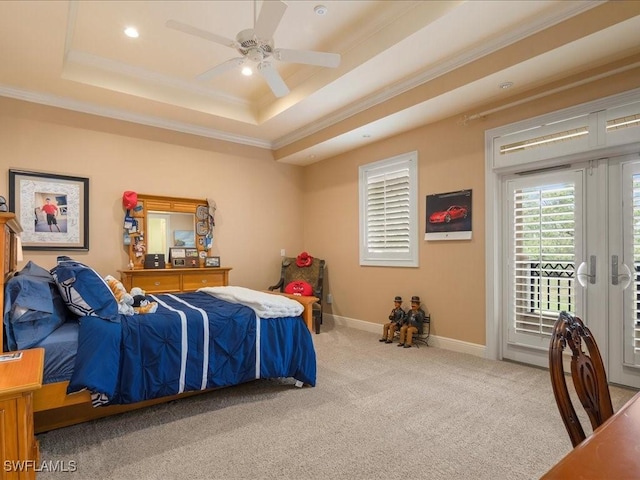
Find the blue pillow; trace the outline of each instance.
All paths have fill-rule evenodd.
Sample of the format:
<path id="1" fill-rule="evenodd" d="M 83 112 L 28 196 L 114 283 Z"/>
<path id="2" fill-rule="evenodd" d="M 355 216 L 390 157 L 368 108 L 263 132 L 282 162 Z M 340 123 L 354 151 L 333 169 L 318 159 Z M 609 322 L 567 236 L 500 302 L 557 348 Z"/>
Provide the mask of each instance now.
<path id="1" fill-rule="evenodd" d="M 104 279 L 91 268 L 68 257 L 62 256 L 58 258 L 58 264 L 51 271 L 63 299 L 69 309 L 74 313 L 80 316 L 95 316 L 114 321 L 119 321 L 117 301 L 114 295 Z"/>
<path id="2" fill-rule="evenodd" d="M 31 348 L 45 338 L 69 319 L 76 317 L 67 309 L 60 295 L 54 280 L 49 271 L 29 261 L 25 267 L 8 281 L 5 287 L 6 300 L 5 304 L 4 321 L 6 344 L 7 350 L 19 350 Z"/>

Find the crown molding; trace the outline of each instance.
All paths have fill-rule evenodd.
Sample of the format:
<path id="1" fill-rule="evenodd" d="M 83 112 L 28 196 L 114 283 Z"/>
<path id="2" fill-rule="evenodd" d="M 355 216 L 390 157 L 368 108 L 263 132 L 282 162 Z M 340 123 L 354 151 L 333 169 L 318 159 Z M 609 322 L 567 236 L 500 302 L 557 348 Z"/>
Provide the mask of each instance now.
<path id="1" fill-rule="evenodd" d="M 190 81 L 186 81 L 170 77 L 139 67 L 133 66 L 102 57 L 78 51 L 68 51 L 65 61 L 65 66 L 68 64 L 77 64 L 92 69 L 100 70 L 121 76 L 172 89 L 185 91 L 192 95 L 196 95 L 210 100 L 242 107 L 242 109 L 251 110 L 251 102 L 242 99 L 238 97 L 197 85 Z"/>
<path id="2" fill-rule="evenodd" d="M 232 134 L 222 131 L 186 123 L 168 120 L 153 116 L 143 115 L 44 93 L 24 90 L 0 84 L 0 96 L 26 101 L 159 128 L 250 146 L 267 149 L 278 149 L 295 142 L 375 106 L 469 63 L 508 46 L 527 37 L 607 2 L 601 1 L 565 2 L 566 7 L 554 15 L 541 18 L 503 36 L 468 50 L 463 54 L 417 73 L 412 78 L 397 83 L 355 102 L 344 108 L 283 136 L 272 142 L 256 138 Z M 148 72 L 143 72 L 124 65 L 106 64 L 103 59 L 91 58 L 77 52 L 72 52 L 69 47 L 77 11 L 77 1 L 73 0 L 70 4 L 70 18 L 65 45 L 65 55 L 66 59 L 107 69 L 115 69 L 121 74 L 138 78 L 142 75 L 147 80 L 155 81 L 173 87 L 186 88 L 183 81 L 180 85 Z"/>
<path id="3" fill-rule="evenodd" d="M 23 90 L 0 84 L 0 96 L 89 114 L 119 120 L 200 136 L 244 145 L 267 149 L 272 149 L 272 144 L 267 141 L 251 137 L 236 135 L 222 131 L 147 115 L 141 115 L 118 109 L 108 108 L 89 103 L 77 101 L 53 95 Z"/>
<path id="4" fill-rule="evenodd" d="M 333 125 L 341 122 L 352 116 L 367 110 L 388 100 L 472 62 L 509 46 L 519 41 L 591 9 L 605 2 L 601 1 L 586 1 L 577 3 L 567 2 L 564 9 L 552 16 L 541 18 L 505 35 L 471 49 L 464 53 L 434 66 L 423 70 L 412 77 L 387 87 L 382 90 L 312 123 L 291 132 L 273 141 L 274 149 L 279 149 L 307 137 Z"/>

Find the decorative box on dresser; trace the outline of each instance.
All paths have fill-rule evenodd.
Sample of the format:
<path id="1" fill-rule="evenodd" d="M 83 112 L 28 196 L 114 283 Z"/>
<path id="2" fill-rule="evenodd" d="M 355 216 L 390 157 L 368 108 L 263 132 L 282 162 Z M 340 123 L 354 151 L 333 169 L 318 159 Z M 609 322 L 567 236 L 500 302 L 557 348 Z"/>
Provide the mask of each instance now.
<path id="1" fill-rule="evenodd" d="M 39 348 L 21 351 L 21 358 L 0 362 L 0 460 L 2 464 L 0 471 L 0 478 L 8 480 L 13 479 L 35 479 L 35 474 L 39 461 L 38 443 L 34 433 L 33 398 L 33 392 L 42 386 L 44 355 L 44 349 Z"/>
<path id="2" fill-rule="evenodd" d="M 147 293 L 168 293 L 194 291 L 203 287 L 225 286 L 229 285 L 229 275 L 230 267 L 204 267 L 202 268 L 175 268 L 153 269 L 133 269 L 120 271 L 122 283 L 128 292 L 134 287 L 139 287 Z"/>

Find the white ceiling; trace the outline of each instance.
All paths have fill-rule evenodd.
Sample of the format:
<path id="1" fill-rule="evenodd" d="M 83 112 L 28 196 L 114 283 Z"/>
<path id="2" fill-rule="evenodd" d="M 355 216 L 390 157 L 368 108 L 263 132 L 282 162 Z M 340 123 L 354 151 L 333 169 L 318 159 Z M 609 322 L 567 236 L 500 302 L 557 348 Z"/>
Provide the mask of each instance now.
<path id="1" fill-rule="evenodd" d="M 452 115 L 473 115 L 477 106 L 502 99 L 587 70 L 640 53 L 640 1 L 613 2 L 611 15 L 592 15 L 605 1 L 438 1 L 290 0 L 273 37 L 276 48 L 340 53 L 342 62 L 336 69 L 272 61 L 291 92 L 282 98 L 276 98 L 260 75 L 245 77 L 235 68 L 204 82 L 196 76 L 240 54 L 232 48 L 166 27 L 167 20 L 175 20 L 232 40 L 243 29 L 252 28 L 263 1 L 0 1 L 0 95 L 102 115 L 272 150 L 277 161 L 302 165 L 309 164 L 353 148 Z M 123 35 L 126 26 L 137 26 L 141 36 L 134 40 Z M 317 4 L 326 6 L 326 15 L 313 13 Z M 504 91 L 497 86 L 508 80 L 514 86 Z M 592 14 L 577 26 L 571 21 Z"/>

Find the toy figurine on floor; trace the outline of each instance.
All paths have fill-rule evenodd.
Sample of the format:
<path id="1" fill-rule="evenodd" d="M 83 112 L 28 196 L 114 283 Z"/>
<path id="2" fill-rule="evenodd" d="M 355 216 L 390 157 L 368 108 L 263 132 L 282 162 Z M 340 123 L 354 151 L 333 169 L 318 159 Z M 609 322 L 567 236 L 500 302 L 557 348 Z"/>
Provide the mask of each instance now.
<path id="1" fill-rule="evenodd" d="M 421 307 L 419 296 L 413 296 L 411 299 L 411 309 L 406 314 L 404 318 L 403 324 L 400 329 L 399 343 L 398 347 L 410 348 L 412 345 L 412 338 L 415 333 L 422 334 L 423 332 L 423 326 L 426 314 L 424 310 Z"/>
<path id="2" fill-rule="evenodd" d="M 405 316 L 405 312 L 401 306 L 402 302 L 402 298 L 400 296 L 396 296 L 394 300 L 394 307 L 389 315 L 389 322 L 384 324 L 383 329 L 383 336 L 379 340 L 380 342 L 384 342 L 388 344 L 392 343 L 392 340 L 396 330 L 400 327 Z"/>

